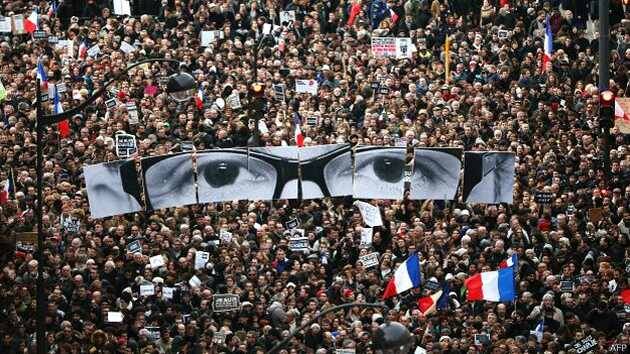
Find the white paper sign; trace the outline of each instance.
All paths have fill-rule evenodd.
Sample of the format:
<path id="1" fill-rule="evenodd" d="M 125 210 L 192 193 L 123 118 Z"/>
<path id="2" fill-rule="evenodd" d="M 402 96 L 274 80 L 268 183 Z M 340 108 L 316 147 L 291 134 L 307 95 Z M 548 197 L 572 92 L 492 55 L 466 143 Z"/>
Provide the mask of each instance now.
<path id="1" fill-rule="evenodd" d="M 11 33 L 12 31 L 12 27 L 11 18 L 7 17 L 0 17 L 0 32 L 5 33 Z"/>
<path id="2" fill-rule="evenodd" d="M 122 312 L 116 312 L 110 311 L 108 312 L 107 313 L 107 322 L 114 323 L 119 323 L 123 321 L 123 316 Z"/>
<path id="3" fill-rule="evenodd" d="M 291 25 L 293 21 L 294 22 L 296 18 L 295 11 L 281 11 L 280 14 L 280 21 L 281 25 L 285 25 L 285 21 L 286 23 L 286 25 Z"/>
<path id="4" fill-rule="evenodd" d="M 296 93 L 309 93 L 312 95 L 317 95 L 318 89 L 318 83 L 316 80 L 312 79 L 308 80 L 302 79 L 297 79 L 295 82 L 296 85 L 295 88 Z"/>
<path id="5" fill-rule="evenodd" d="M 153 284 L 143 284 L 141 285 L 140 286 L 140 296 L 150 296 L 155 294 L 155 288 Z"/>
<path id="6" fill-rule="evenodd" d="M 221 229 L 220 232 L 219 237 L 221 241 L 221 243 L 225 243 L 226 244 L 231 242 L 232 240 L 232 233 L 231 233 L 225 229 Z"/>
<path id="7" fill-rule="evenodd" d="M 369 246 L 372 244 L 373 234 L 373 228 L 362 228 L 361 231 L 361 238 L 360 245 L 363 246 Z"/>
<path id="8" fill-rule="evenodd" d="M 378 265 L 379 264 L 379 260 L 378 258 L 379 254 L 378 252 L 374 252 L 369 254 L 359 257 L 359 259 L 365 268 L 370 268 Z"/>
<path id="9" fill-rule="evenodd" d="M 379 58 L 390 57 L 400 59 L 407 58 L 411 58 L 414 48 L 410 38 L 408 37 L 400 37 L 396 38 L 392 37 L 372 37 L 371 42 L 371 52 L 374 57 Z"/>
<path id="10" fill-rule="evenodd" d="M 267 35 L 271 33 L 272 28 L 272 24 L 268 23 L 264 23 L 266 24 L 263 24 L 263 31 L 262 29 L 263 34 Z"/>
<path id="11" fill-rule="evenodd" d="M 201 280 L 195 275 L 194 275 L 190 278 L 189 283 L 193 288 L 199 287 L 201 284 Z"/>
<path id="12" fill-rule="evenodd" d="M 242 108 L 241 107 L 240 96 L 237 91 L 235 91 L 227 98 L 226 102 L 233 110 Z"/>
<path id="13" fill-rule="evenodd" d="M 136 136 L 129 134 L 115 134 L 115 144 L 117 156 L 121 158 L 127 158 L 136 153 L 137 151 L 137 147 Z"/>
<path id="14" fill-rule="evenodd" d="M 209 259 L 209 253 L 204 251 L 196 251 L 195 257 L 195 261 L 194 266 L 195 270 L 204 268 Z"/>
<path id="15" fill-rule="evenodd" d="M 95 45 L 88 49 L 87 54 L 89 56 L 94 58 L 96 57 L 101 53 L 100 48 L 98 45 Z"/>
<path id="16" fill-rule="evenodd" d="M 165 299 L 173 299 L 174 289 L 173 287 L 164 287 L 162 290 L 162 297 Z"/>
<path id="17" fill-rule="evenodd" d="M 358 208 L 363 218 L 363 220 L 368 227 L 382 226 L 383 224 L 379 208 L 368 203 L 360 201 L 355 201 L 354 205 Z"/>
<path id="18" fill-rule="evenodd" d="M 120 50 L 122 51 L 126 54 L 128 54 L 137 50 L 137 48 L 124 41 L 122 41 L 120 45 Z"/>
<path id="19" fill-rule="evenodd" d="M 223 32 L 218 30 L 214 30 L 210 31 L 201 31 L 201 45 L 202 47 L 206 47 L 213 43 L 218 39 L 223 38 Z"/>
<path id="20" fill-rule="evenodd" d="M 113 1 L 114 9 L 114 14 L 119 15 L 126 15 L 131 16 L 131 12 L 130 1 L 128 0 L 115 0 Z"/>
<path id="21" fill-rule="evenodd" d="M 399 38 L 396 38 L 396 52 L 395 57 L 398 59 L 411 58 L 412 56 L 413 51 L 411 39 L 407 37 L 403 37 Z"/>
<path id="22" fill-rule="evenodd" d="M 163 257 L 160 255 L 155 255 L 157 256 L 150 257 L 150 264 L 152 269 L 156 269 L 165 265 Z"/>

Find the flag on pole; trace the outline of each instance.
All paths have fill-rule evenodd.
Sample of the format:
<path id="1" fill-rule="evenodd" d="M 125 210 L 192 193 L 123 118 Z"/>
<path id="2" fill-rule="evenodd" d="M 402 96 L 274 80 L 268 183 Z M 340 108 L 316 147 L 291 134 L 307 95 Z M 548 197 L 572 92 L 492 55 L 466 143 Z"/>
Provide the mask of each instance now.
<path id="1" fill-rule="evenodd" d="M 445 79 L 445 83 L 449 83 L 451 78 L 450 71 L 450 51 L 451 39 L 449 35 L 447 35 L 445 41 L 444 47 L 444 51 Z"/>
<path id="2" fill-rule="evenodd" d="M 440 310 L 445 310 L 449 308 L 450 304 L 450 300 L 449 296 L 451 291 L 449 285 L 445 282 L 443 286 L 442 293 L 438 300 L 437 301 L 437 309 Z"/>
<path id="3" fill-rule="evenodd" d="M 195 103 L 196 107 L 200 110 L 204 107 L 203 106 L 204 97 L 202 88 L 200 87 L 196 96 L 195 97 Z"/>
<path id="4" fill-rule="evenodd" d="M 514 275 L 514 270 L 510 267 L 498 271 L 480 272 L 466 279 L 464 283 L 467 290 L 467 300 L 474 301 L 482 300 L 498 302 L 506 302 L 513 301 L 516 297 Z"/>
<path id="5" fill-rule="evenodd" d="M 439 289 L 439 291 L 429 296 L 420 298 L 418 301 L 418 307 L 422 314 L 426 316 L 433 313 L 437 311 L 437 306 L 439 299 L 443 296 L 443 291 Z"/>
<path id="6" fill-rule="evenodd" d="M 56 86 L 55 86 L 54 90 L 53 105 L 54 114 L 59 114 L 64 112 L 63 109 Z M 68 120 L 64 119 L 58 123 L 58 127 L 61 137 L 64 138 L 68 137 L 70 134 L 70 129 Z"/>
<path id="7" fill-rule="evenodd" d="M 550 24 L 549 19 L 547 15 L 545 23 L 544 46 L 544 52 L 542 57 L 542 61 L 541 72 L 547 71 L 551 69 L 551 64 L 553 49 L 553 35 Z"/>
<path id="8" fill-rule="evenodd" d="M 389 282 L 382 297 L 384 300 L 394 296 L 410 289 L 419 287 L 421 283 L 420 262 L 418 253 L 413 253 L 396 270 L 393 277 Z"/>
<path id="9" fill-rule="evenodd" d="M 38 30 L 38 14 L 36 9 L 34 9 L 30 15 L 24 20 L 24 26 L 25 30 L 29 33 L 33 33 L 36 30 Z"/>
<path id="10" fill-rule="evenodd" d="M 42 63 L 41 58 L 39 58 L 37 64 L 37 78 L 38 80 L 39 78 L 41 87 L 46 90 L 48 89 L 48 81 L 46 72 Z"/>

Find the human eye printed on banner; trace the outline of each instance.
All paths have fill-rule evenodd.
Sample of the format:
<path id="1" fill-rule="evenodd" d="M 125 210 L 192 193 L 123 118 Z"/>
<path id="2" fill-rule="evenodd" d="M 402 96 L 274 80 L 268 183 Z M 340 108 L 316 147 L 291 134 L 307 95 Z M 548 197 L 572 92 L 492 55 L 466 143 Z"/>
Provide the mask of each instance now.
<path id="1" fill-rule="evenodd" d="M 456 148 L 417 148 L 414 152 L 414 163 L 410 186 L 410 199 L 416 199 L 451 200 L 455 198 L 460 178 L 462 149 Z"/>
<path id="2" fill-rule="evenodd" d="M 199 203 L 222 202 L 236 200 L 241 200 L 250 199 L 251 193 L 256 187 L 257 178 L 263 178 L 260 176 L 265 175 L 265 179 L 275 179 L 275 171 L 271 170 L 268 174 L 263 173 L 266 169 L 259 164 L 253 163 L 252 169 L 259 172 L 251 173 L 248 164 L 248 150 L 236 148 L 234 149 L 221 149 L 201 151 L 196 154 L 197 181 Z"/>
<path id="3" fill-rule="evenodd" d="M 515 163 L 515 157 L 514 153 L 508 152 L 466 152 L 464 163 L 464 180 L 463 197 L 465 202 L 470 203 L 486 203 L 490 204 L 499 203 L 512 203 L 513 199 L 513 191 Z"/>
<path id="4" fill-rule="evenodd" d="M 357 148 L 355 154 L 355 166 L 353 186 L 353 197 L 357 199 L 399 199 L 403 197 L 404 189 L 404 172 L 406 163 L 406 149 L 402 147 L 384 147 L 367 146 Z"/>
<path id="5" fill-rule="evenodd" d="M 352 152 L 349 144 L 332 144 L 328 145 L 324 145 L 304 147 L 299 149 L 299 159 L 301 174 L 302 199 L 311 199 L 327 197 L 336 197 L 352 195 L 352 183 L 353 179 L 352 158 Z"/>
<path id="6" fill-rule="evenodd" d="M 190 153 L 180 153 L 182 154 L 167 155 L 152 157 L 148 157 L 141 160 L 146 203 L 149 210 L 181 206 L 193 204 L 197 203 L 192 160 Z"/>
<path id="7" fill-rule="evenodd" d="M 118 161 L 104 163 L 88 166 L 84 166 L 84 173 L 90 209 L 91 217 L 96 218 L 101 218 L 135 212 L 138 212 L 144 209 L 141 194 L 141 189 L 138 179 L 138 174 L 134 160 L 120 160 Z"/>
<path id="8" fill-rule="evenodd" d="M 251 190 L 247 191 L 250 197 L 247 199 L 254 200 L 298 199 L 298 193 L 299 180 L 298 167 L 299 163 L 298 156 L 298 148 L 294 146 L 279 147 L 257 147 L 249 149 L 248 164 L 248 170 L 252 178 Z"/>

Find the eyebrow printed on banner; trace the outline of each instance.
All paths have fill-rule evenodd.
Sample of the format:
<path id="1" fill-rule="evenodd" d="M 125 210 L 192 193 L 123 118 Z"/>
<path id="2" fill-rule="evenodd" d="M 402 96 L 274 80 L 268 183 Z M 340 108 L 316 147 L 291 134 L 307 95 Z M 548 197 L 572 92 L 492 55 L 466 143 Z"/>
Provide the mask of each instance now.
<path id="1" fill-rule="evenodd" d="M 356 199 L 399 199 L 403 197 L 404 189 L 404 172 L 406 164 L 406 148 L 400 147 L 360 146 L 355 150 L 355 167 L 353 185 L 353 197 Z"/>
<path id="2" fill-rule="evenodd" d="M 353 168 L 352 167 L 352 152 L 349 144 L 332 144 L 328 145 L 308 146 L 298 149 L 302 192 L 302 199 L 311 199 L 327 197 L 333 197 L 348 196 L 352 195 Z"/>
<path id="3" fill-rule="evenodd" d="M 199 203 L 224 202 L 236 200 L 245 200 L 250 199 L 252 193 L 257 187 L 257 175 L 250 173 L 248 162 L 248 152 L 247 148 L 235 148 L 231 149 L 218 149 L 201 151 L 196 153 L 196 164 L 198 196 Z M 259 166 L 254 170 L 263 171 L 266 170 Z M 271 178 L 275 179 L 275 175 L 269 175 L 267 178 Z"/>
<path id="4" fill-rule="evenodd" d="M 294 146 L 278 146 L 276 147 L 257 147 L 249 148 L 248 165 L 248 170 L 251 176 L 253 185 L 253 189 L 249 191 L 250 197 L 247 199 L 254 200 L 298 199 L 299 176 L 298 173 L 298 147 Z"/>
<path id="5" fill-rule="evenodd" d="M 181 154 L 166 155 L 143 158 L 141 161 L 143 179 L 147 209 L 158 209 L 188 205 L 197 203 L 192 161 L 192 157 L 191 153 L 179 153 Z"/>
<path id="6" fill-rule="evenodd" d="M 463 198 L 466 203 L 485 203 L 489 204 L 504 203 L 512 204 L 513 200 L 513 191 L 515 175 L 515 154 L 511 152 L 475 152 L 465 152 L 464 165 L 464 177 Z"/>
<path id="7" fill-rule="evenodd" d="M 462 168 L 462 155 L 463 149 L 459 148 L 416 148 L 414 152 L 414 158 L 413 167 L 410 185 L 410 199 L 454 200 L 459 184 L 461 168 Z"/>
<path id="8" fill-rule="evenodd" d="M 134 160 L 120 160 L 119 161 L 109 162 L 82 167 L 84 174 L 90 209 L 91 217 L 96 218 L 101 218 L 129 213 L 142 211 L 144 208 L 144 203 L 142 202 L 141 189 L 138 179 L 138 174 Z"/>

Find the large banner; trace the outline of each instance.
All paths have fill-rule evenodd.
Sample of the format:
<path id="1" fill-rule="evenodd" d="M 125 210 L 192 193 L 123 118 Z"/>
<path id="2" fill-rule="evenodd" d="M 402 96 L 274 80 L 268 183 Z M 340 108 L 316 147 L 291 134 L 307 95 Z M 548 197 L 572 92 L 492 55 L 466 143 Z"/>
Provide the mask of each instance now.
<path id="1" fill-rule="evenodd" d="M 410 186 L 410 199 L 422 199 L 451 200 L 455 198 L 459 184 L 461 167 L 462 163 L 461 159 L 463 150 L 458 148 L 419 148 L 415 150 L 413 171 Z"/>
<path id="2" fill-rule="evenodd" d="M 404 176 L 406 148 L 400 147 L 388 147 L 362 146 L 357 148 L 355 155 L 355 165 L 353 189 L 353 197 L 359 199 L 402 199 L 404 191 Z"/>
<path id="3" fill-rule="evenodd" d="M 299 163 L 298 156 L 298 147 L 294 146 L 280 146 L 276 147 L 258 147 L 249 149 L 249 159 L 248 157 L 249 170 L 253 177 L 255 182 L 253 190 L 249 191 L 251 197 L 247 199 L 258 200 L 297 199 L 299 182 L 298 167 Z"/>
<path id="4" fill-rule="evenodd" d="M 347 196 L 352 195 L 353 177 L 352 158 L 351 149 L 349 144 L 333 144 L 329 145 L 324 145 L 305 147 L 298 149 L 301 174 L 302 199 L 313 199 L 317 198 Z"/>
<path id="5" fill-rule="evenodd" d="M 138 180 L 138 174 L 133 160 L 122 160 L 83 167 L 91 214 L 92 218 L 100 218 L 128 213 L 137 212 L 144 209 L 141 196 L 141 189 Z"/>
<path id="6" fill-rule="evenodd" d="M 217 149 L 143 158 L 140 163 L 141 172 L 136 170 L 136 161 L 124 160 L 83 167 L 92 217 L 98 218 L 140 211 L 182 206 L 190 204 L 246 200 L 310 199 L 351 196 L 356 199 L 402 199 L 407 183 L 411 199 L 453 200 L 457 196 L 462 168 L 462 150 L 458 148 L 416 148 L 412 158 L 405 147 L 359 146 L 353 149 L 349 144 L 333 144 L 299 148 L 295 146 Z M 515 157 L 511 152 L 475 152 L 464 153 L 463 200 L 469 203 L 512 203 Z M 410 178 L 406 173 L 413 163 Z"/>
<path id="7" fill-rule="evenodd" d="M 515 155 L 510 152 L 465 152 L 465 159 L 463 196 L 465 203 L 512 203 L 513 199 L 513 192 L 515 169 Z"/>
<path id="8" fill-rule="evenodd" d="M 157 209 L 195 204 L 197 203 L 192 160 L 190 153 L 181 153 L 179 154 L 144 158 L 141 162 L 143 173 L 143 182 L 147 207 L 149 209 Z"/>
<path id="9" fill-rule="evenodd" d="M 197 182 L 199 203 L 222 202 L 243 199 L 249 199 L 252 189 L 257 188 L 254 184 L 256 181 L 255 176 L 250 171 L 248 165 L 248 152 L 247 148 L 237 149 L 219 149 L 202 151 L 197 153 L 196 161 L 197 173 Z"/>

